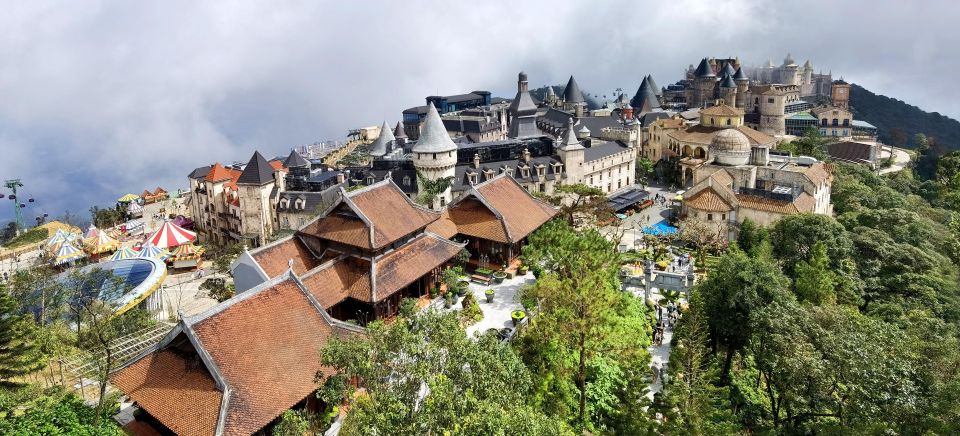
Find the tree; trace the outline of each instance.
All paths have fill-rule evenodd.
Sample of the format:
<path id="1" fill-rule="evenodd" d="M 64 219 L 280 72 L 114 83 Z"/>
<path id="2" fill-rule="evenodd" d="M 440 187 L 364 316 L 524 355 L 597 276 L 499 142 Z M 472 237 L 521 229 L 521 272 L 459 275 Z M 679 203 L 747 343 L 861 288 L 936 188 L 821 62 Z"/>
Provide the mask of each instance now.
<path id="1" fill-rule="evenodd" d="M 274 427 L 272 431 L 272 436 L 303 436 L 309 428 L 309 422 L 302 411 L 286 410 L 281 416 L 279 421 Z"/>
<path id="2" fill-rule="evenodd" d="M 376 321 L 368 325 L 367 334 L 332 338 L 319 353 L 323 365 L 333 370 L 320 374 L 322 399 L 329 404 L 350 403 L 351 409 L 341 429 L 342 435 L 447 434 L 529 434 L 538 435 L 571 434 L 568 428 L 535 410 L 526 400 L 532 388 L 530 374 L 512 349 L 492 335 L 484 335 L 474 340 L 466 336 L 454 313 L 444 313 L 428 310 L 409 322 L 396 322 L 389 325 Z M 362 394 L 352 394 L 349 380 L 357 380 L 364 389 Z"/>
<path id="3" fill-rule="evenodd" d="M 809 126 L 804 131 L 802 135 L 791 142 L 786 144 L 781 144 L 778 148 L 783 150 L 790 151 L 796 155 L 809 156 L 822 160 L 827 158 L 824 146 L 826 140 L 820 134 L 818 129 L 813 126 Z"/>
<path id="4" fill-rule="evenodd" d="M 683 220 L 678 224 L 680 240 L 694 244 L 696 248 L 696 258 L 699 260 L 705 259 L 706 253 L 709 250 L 719 249 L 726 240 L 721 222 L 709 222 L 692 218 L 688 218 Z"/>
<path id="5" fill-rule="evenodd" d="M 726 349 L 720 382 L 722 386 L 729 382 L 730 369 L 734 356 L 746 346 L 757 327 L 756 315 L 760 309 L 769 305 L 775 301 L 792 298 L 788 291 L 788 280 L 772 262 L 764 256 L 750 257 L 736 247 L 732 247 L 722 258 L 706 280 L 700 283 L 695 291 L 703 295 L 705 312 L 711 340 L 715 351 L 719 345 Z"/>
<path id="6" fill-rule="evenodd" d="M 222 302 L 227 300 L 235 295 L 235 286 L 232 284 L 227 284 L 224 278 L 207 278 L 199 287 L 200 290 L 205 292 L 208 297 L 217 301 L 218 302 Z"/>
<path id="7" fill-rule="evenodd" d="M 759 226 L 747 217 L 741 224 L 740 222 L 736 243 L 745 252 L 750 254 L 765 241 L 768 239 L 768 233 L 765 227 Z"/>
<path id="8" fill-rule="evenodd" d="M 231 265 L 244 250 L 244 246 L 240 242 L 222 247 L 218 247 L 212 250 L 206 252 L 205 257 L 212 260 L 215 272 L 223 274 L 229 274 Z"/>
<path id="9" fill-rule="evenodd" d="M 601 189 L 580 183 L 567 185 L 560 184 L 554 189 L 554 194 L 546 197 L 547 201 L 561 209 L 557 215 L 575 227 L 581 227 L 585 225 L 593 225 L 613 217 L 613 212 L 607 204 L 607 197 Z"/>
<path id="10" fill-rule="evenodd" d="M 841 261 L 849 257 L 852 251 L 852 243 L 843 225 L 831 217 L 826 215 L 808 213 L 788 216 L 776 222 L 770 232 L 770 238 L 775 256 L 783 262 L 785 273 L 789 276 L 794 276 L 794 269 L 798 262 L 809 258 L 813 246 L 818 242 L 823 242 L 830 258 L 832 267 L 837 268 L 841 267 Z"/>
<path id="11" fill-rule="evenodd" d="M 28 317 L 18 314 L 16 303 L 13 298 L 7 291 L 5 286 L 0 285 L 0 381 L 7 381 L 13 377 L 29 374 L 42 366 L 37 346 L 34 340 L 35 330 L 31 321 Z"/>
<path id="12" fill-rule="evenodd" d="M 654 162 L 645 157 L 637 157 L 635 165 L 636 170 L 635 173 L 635 181 L 642 186 L 646 185 L 649 181 L 649 177 L 653 175 L 654 167 Z"/>
<path id="13" fill-rule="evenodd" d="M 79 398 L 71 393 L 66 393 L 61 390 L 53 390 L 44 393 L 22 404 L 17 404 L 17 413 L 8 413 L 4 419 L 0 419 L 0 434 L 11 435 L 76 435 L 121 436 L 125 435 L 124 431 L 108 417 L 112 411 L 106 411 L 98 415 Z M 0 410 L 0 415 L 5 414 Z"/>
<path id="14" fill-rule="evenodd" d="M 19 311 L 23 313 L 30 313 L 34 315 L 36 323 L 42 327 L 60 317 L 63 313 L 68 296 L 65 287 L 57 278 L 57 273 L 48 266 L 40 266 L 34 268 L 16 271 L 10 279 L 10 292 L 19 303 Z"/>
<path id="15" fill-rule="evenodd" d="M 836 302 L 835 287 L 835 276 L 830 267 L 825 244 L 821 241 L 817 241 L 813 247 L 809 261 L 805 260 L 800 261 L 796 267 L 796 277 L 794 281 L 794 289 L 798 299 L 816 305 Z"/>

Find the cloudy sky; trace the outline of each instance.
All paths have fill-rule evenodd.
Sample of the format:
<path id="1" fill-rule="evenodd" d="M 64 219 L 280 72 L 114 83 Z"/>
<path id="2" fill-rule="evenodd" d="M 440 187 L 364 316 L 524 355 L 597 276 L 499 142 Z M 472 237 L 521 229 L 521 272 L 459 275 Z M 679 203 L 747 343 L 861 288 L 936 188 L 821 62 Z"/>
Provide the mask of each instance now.
<path id="1" fill-rule="evenodd" d="M 486 89 L 503 96 L 513 96 L 517 71 L 527 71 L 532 86 L 564 83 L 572 73 L 586 92 L 609 93 L 618 87 L 634 91 L 645 74 L 652 74 L 661 86 L 679 79 L 683 68 L 705 56 L 739 56 L 744 63 L 780 62 L 789 50 L 799 62 L 810 58 L 816 68 L 929 110 L 960 118 L 960 100 L 949 84 L 958 68 L 960 6 L 949 2 L 808 1 L 804 2 L 758 1 L 569 2 L 543 1 L 420 1 L 140 2 L 108 1 L 8 2 L 0 15 L 0 178 L 21 177 L 36 202 L 28 212 L 61 215 L 65 209 L 84 213 L 91 204 L 106 205 L 122 194 L 160 185 L 170 190 L 185 186 L 190 169 L 214 162 L 246 161 L 256 148 L 268 156 L 285 153 L 293 146 L 324 139 L 342 139 L 350 128 L 398 121 L 403 108 L 423 104 L 423 96 Z M 0 222 L 11 218 L 11 202 L 0 199 Z"/>

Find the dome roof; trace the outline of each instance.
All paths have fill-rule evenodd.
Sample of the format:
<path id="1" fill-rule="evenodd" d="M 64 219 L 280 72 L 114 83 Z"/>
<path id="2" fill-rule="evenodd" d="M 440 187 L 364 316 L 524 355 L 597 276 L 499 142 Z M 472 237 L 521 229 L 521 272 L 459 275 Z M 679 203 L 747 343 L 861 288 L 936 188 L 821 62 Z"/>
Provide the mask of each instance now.
<path id="1" fill-rule="evenodd" d="M 418 153 L 435 153 L 452 151 L 457 150 L 457 146 L 450 138 L 436 109 L 432 103 L 428 103 L 428 111 L 422 126 L 420 136 L 413 148 L 412 151 Z"/>
<path id="2" fill-rule="evenodd" d="M 716 163 L 724 165 L 744 165 L 748 163 L 751 151 L 751 146 L 748 138 L 742 133 L 735 129 L 723 129 L 715 134 L 709 146 L 711 155 Z"/>

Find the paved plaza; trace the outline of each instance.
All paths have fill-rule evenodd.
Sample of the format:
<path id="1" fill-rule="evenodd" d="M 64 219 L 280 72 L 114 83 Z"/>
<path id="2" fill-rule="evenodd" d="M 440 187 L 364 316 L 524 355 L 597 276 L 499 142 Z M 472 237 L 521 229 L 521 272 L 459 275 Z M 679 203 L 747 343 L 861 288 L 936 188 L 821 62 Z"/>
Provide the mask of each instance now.
<path id="1" fill-rule="evenodd" d="M 471 336 L 475 333 L 483 333 L 490 329 L 495 329 L 499 330 L 506 327 L 513 327 L 511 312 L 518 310 L 523 310 L 519 296 L 520 289 L 535 282 L 534 276 L 529 272 L 525 275 L 515 277 L 511 279 L 505 279 L 503 283 L 486 285 L 474 283 L 470 283 L 469 290 L 477 301 L 483 314 L 482 320 L 466 327 L 467 336 Z M 440 310 L 454 310 L 458 311 L 462 309 L 462 298 L 450 309 L 444 308 L 444 300 L 441 296 L 432 301 L 431 306 Z M 495 293 L 494 301 L 487 304 L 485 293 L 486 289 L 494 289 Z"/>

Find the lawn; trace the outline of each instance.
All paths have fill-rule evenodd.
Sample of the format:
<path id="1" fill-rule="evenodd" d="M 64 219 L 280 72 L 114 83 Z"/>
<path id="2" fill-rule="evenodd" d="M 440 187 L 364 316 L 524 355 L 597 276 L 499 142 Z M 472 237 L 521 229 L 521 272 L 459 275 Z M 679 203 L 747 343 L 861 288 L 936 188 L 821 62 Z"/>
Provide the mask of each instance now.
<path id="1" fill-rule="evenodd" d="M 45 240 L 49 235 L 47 230 L 43 228 L 33 228 L 10 240 L 5 245 L 4 243 L 3 248 L 12 249 L 38 242 Z"/>

